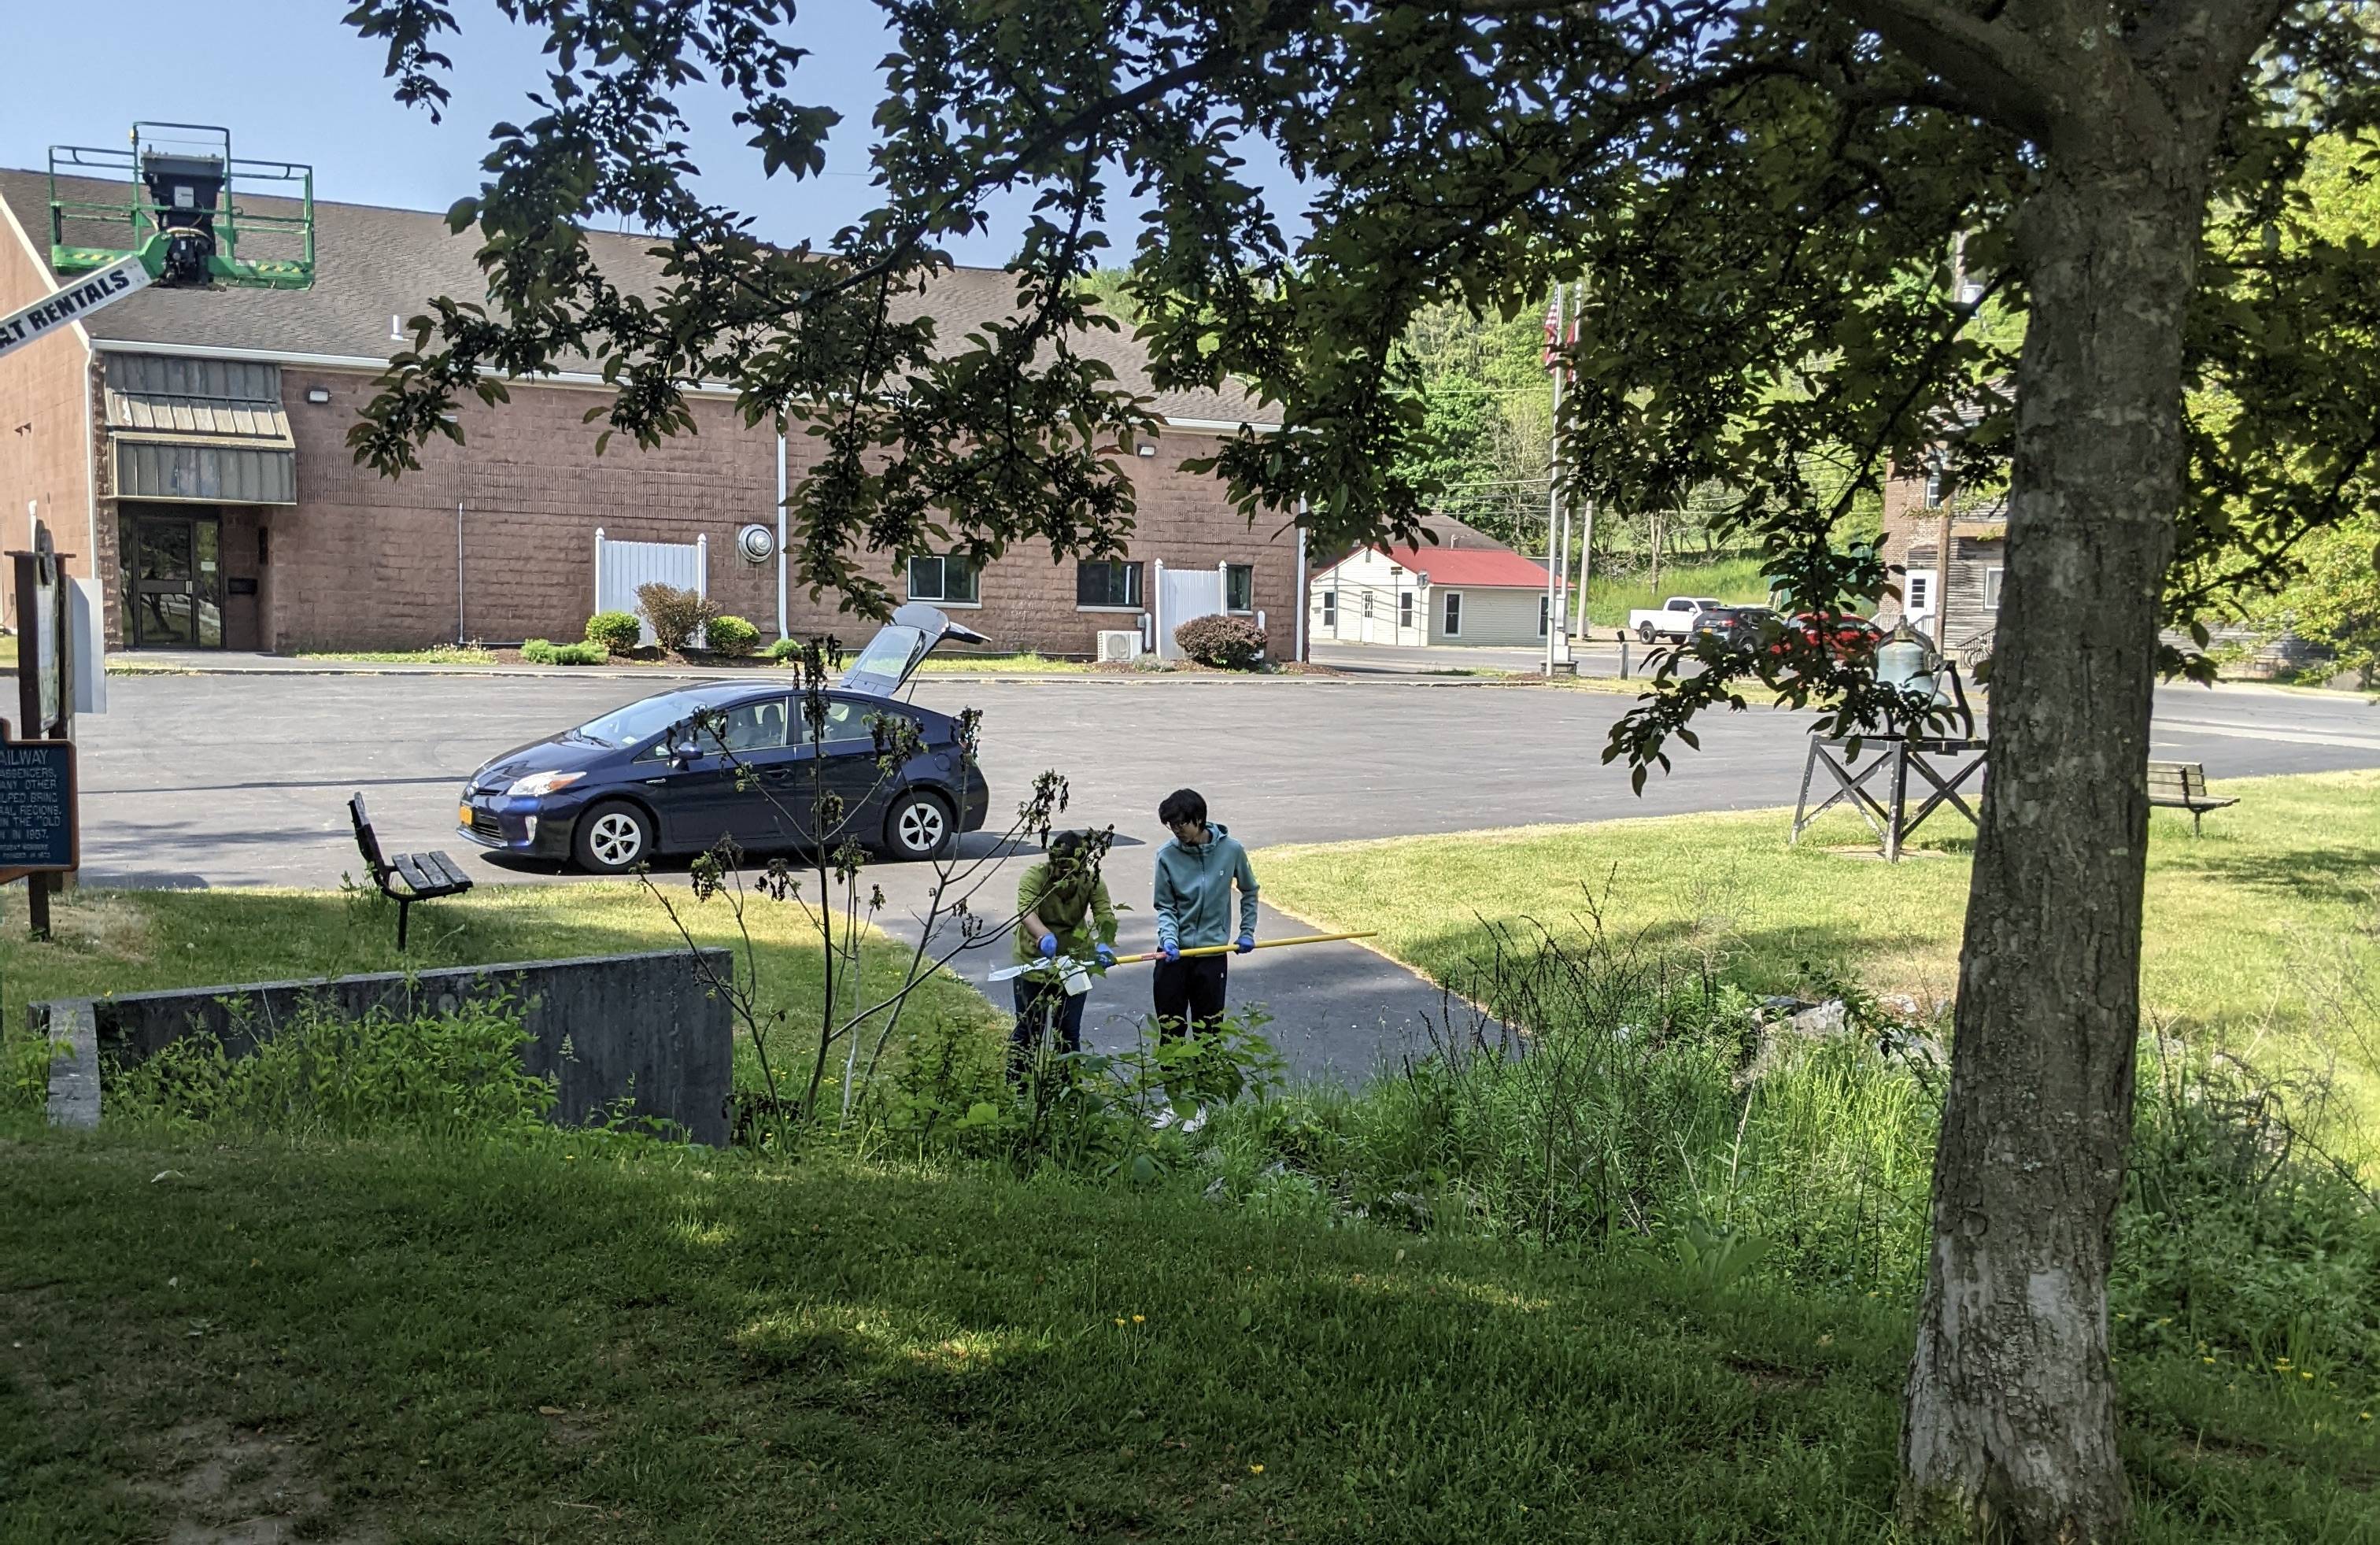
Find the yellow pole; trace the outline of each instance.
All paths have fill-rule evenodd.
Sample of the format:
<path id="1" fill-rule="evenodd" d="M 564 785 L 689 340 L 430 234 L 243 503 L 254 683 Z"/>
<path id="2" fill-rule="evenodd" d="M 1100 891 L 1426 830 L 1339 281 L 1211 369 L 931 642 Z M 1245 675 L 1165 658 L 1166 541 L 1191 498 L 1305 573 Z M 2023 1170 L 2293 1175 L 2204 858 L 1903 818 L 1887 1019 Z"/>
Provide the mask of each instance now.
<path id="1" fill-rule="evenodd" d="M 1254 946 L 1255 951 L 1375 937 L 1373 931 L 1305 936 L 1257 942 Z M 1236 953 L 1236 943 L 1184 949 L 1179 952 L 1183 959 Z M 1163 958 L 1161 950 L 1118 956 L 1115 965 L 1123 965 L 1152 961 Z"/>

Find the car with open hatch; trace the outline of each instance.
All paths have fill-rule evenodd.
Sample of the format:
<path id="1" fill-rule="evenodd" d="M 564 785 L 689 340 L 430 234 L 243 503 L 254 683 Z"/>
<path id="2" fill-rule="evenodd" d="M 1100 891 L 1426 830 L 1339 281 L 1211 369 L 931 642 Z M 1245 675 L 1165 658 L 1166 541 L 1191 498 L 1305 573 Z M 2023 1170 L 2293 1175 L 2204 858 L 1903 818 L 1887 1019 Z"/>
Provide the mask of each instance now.
<path id="1" fill-rule="evenodd" d="M 943 641 L 987 642 L 929 605 L 913 602 L 899 608 L 827 694 L 823 724 L 811 725 L 799 687 L 784 677 L 705 682 L 643 698 L 586 723 L 493 757 L 469 777 L 458 803 L 458 831 L 481 847 L 521 858 L 571 863 L 596 873 L 625 874 L 655 858 L 702 852 L 727 837 L 746 852 L 801 851 L 812 841 L 817 790 L 832 791 L 843 808 L 824 839 L 832 845 L 851 839 L 905 859 L 928 859 L 953 851 L 960 833 L 980 830 L 989 808 L 989 788 L 962 744 L 958 719 L 903 701 L 896 696 L 927 656 Z M 914 753 L 889 772 L 880 764 L 879 719 L 899 714 L 917 726 Z"/>

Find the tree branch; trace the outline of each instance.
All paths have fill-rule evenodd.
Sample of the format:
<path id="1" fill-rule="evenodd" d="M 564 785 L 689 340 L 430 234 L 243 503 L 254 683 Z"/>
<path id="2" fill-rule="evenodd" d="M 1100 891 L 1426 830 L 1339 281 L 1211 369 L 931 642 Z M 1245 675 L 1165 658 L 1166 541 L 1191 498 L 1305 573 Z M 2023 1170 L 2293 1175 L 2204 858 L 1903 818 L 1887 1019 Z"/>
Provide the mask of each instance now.
<path id="1" fill-rule="evenodd" d="M 2005 21 L 1987 21 L 1937 0 L 1834 0 L 1839 11 L 1876 33 L 1916 64 L 1935 73 L 1974 111 L 2037 141 L 2045 139 L 2076 83 L 2059 61 Z"/>

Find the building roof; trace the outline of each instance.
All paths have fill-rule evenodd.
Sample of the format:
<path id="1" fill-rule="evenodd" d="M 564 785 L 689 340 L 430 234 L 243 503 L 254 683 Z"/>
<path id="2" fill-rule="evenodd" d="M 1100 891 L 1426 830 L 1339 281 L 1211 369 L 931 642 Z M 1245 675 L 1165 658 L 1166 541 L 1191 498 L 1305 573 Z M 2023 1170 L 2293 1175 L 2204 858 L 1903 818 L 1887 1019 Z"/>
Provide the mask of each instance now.
<path id="1" fill-rule="evenodd" d="M 1423 516 L 1419 523 L 1424 531 L 1436 539 L 1435 545 L 1425 543 L 1416 550 L 1433 554 L 1454 550 L 1488 550 L 1512 552 L 1508 545 L 1450 515 L 1433 511 Z M 1355 554 L 1371 548 L 1351 543 L 1330 554 L 1314 555 L 1310 564 L 1316 574 L 1332 567 Z M 1542 586 L 1542 570 L 1540 566 L 1538 585 Z"/>
<path id="2" fill-rule="evenodd" d="M 391 336 L 391 317 L 413 318 L 437 295 L 478 300 L 486 293 L 476 228 L 451 234 L 443 213 L 317 201 L 315 284 L 305 291 L 149 289 L 81 321 L 95 342 L 250 353 L 321 363 L 376 363 L 408 343 Z M 1128 330 L 1090 330 L 1073 340 L 1078 353 L 1107 361 L 1123 386 L 1151 399 L 1154 412 L 1181 423 L 1268 425 L 1278 418 L 1235 384 L 1221 390 L 1154 390 L 1145 355 Z M 1015 310 L 1015 281 L 1002 270 L 958 267 L 937 277 L 928 295 L 895 303 L 904 317 L 930 311 L 943 338 L 955 339 Z M 43 172 L 0 169 L 0 200 L 45 261 L 50 221 L 48 179 Z M 650 238 L 590 231 L 588 240 L 600 264 L 627 288 L 647 289 L 659 283 Z M 61 195 L 99 200 L 123 197 L 126 185 L 60 178 Z M 242 197 L 240 206 L 263 213 L 296 213 L 299 206 L 287 200 Z"/>
<path id="3" fill-rule="evenodd" d="M 1436 547 L 1378 548 L 1390 562 L 1425 577 L 1432 586 L 1460 586 L 1469 588 L 1512 588 L 1541 590 L 1547 586 L 1547 569 L 1506 547 Z"/>
<path id="4" fill-rule="evenodd" d="M 1359 550 L 1328 567 L 1333 569 L 1363 552 L 1378 553 L 1390 562 L 1425 578 L 1429 585 L 1476 589 L 1503 588 L 1543 590 L 1548 582 L 1545 566 L 1480 536 L 1481 546 L 1385 547 L 1375 545 Z"/>

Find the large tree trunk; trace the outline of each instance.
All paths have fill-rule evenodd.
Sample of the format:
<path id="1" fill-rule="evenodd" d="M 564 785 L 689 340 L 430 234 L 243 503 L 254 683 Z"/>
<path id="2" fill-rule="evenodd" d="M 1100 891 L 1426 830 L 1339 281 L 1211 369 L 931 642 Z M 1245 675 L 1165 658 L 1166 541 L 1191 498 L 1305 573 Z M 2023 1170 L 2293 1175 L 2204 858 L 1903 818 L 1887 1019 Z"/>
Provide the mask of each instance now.
<path id="1" fill-rule="evenodd" d="M 2123 170 L 2136 146 L 2071 158 L 2026 205 L 2019 232 L 2030 289 L 2030 322 L 2017 381 L 2018 432 L 1991 699 L 1990 754 L 1965 931 L 1951 1079 L 1933 1182 L 1933 1245 L 1908 1390 L 1902 1452 L 1907 1501 L 1916 1512 L 1999 1538 L 2046 1541 L 2102 1541 L 2121 1531 L 2127 1512 L 2107 1344 L 2106 1286 L 2132 1110 L 2145 831 L 2144 771 L 2161 591 L 2182 483 L 2180 356 L 2203 205 L 2188 171 Z"/>

